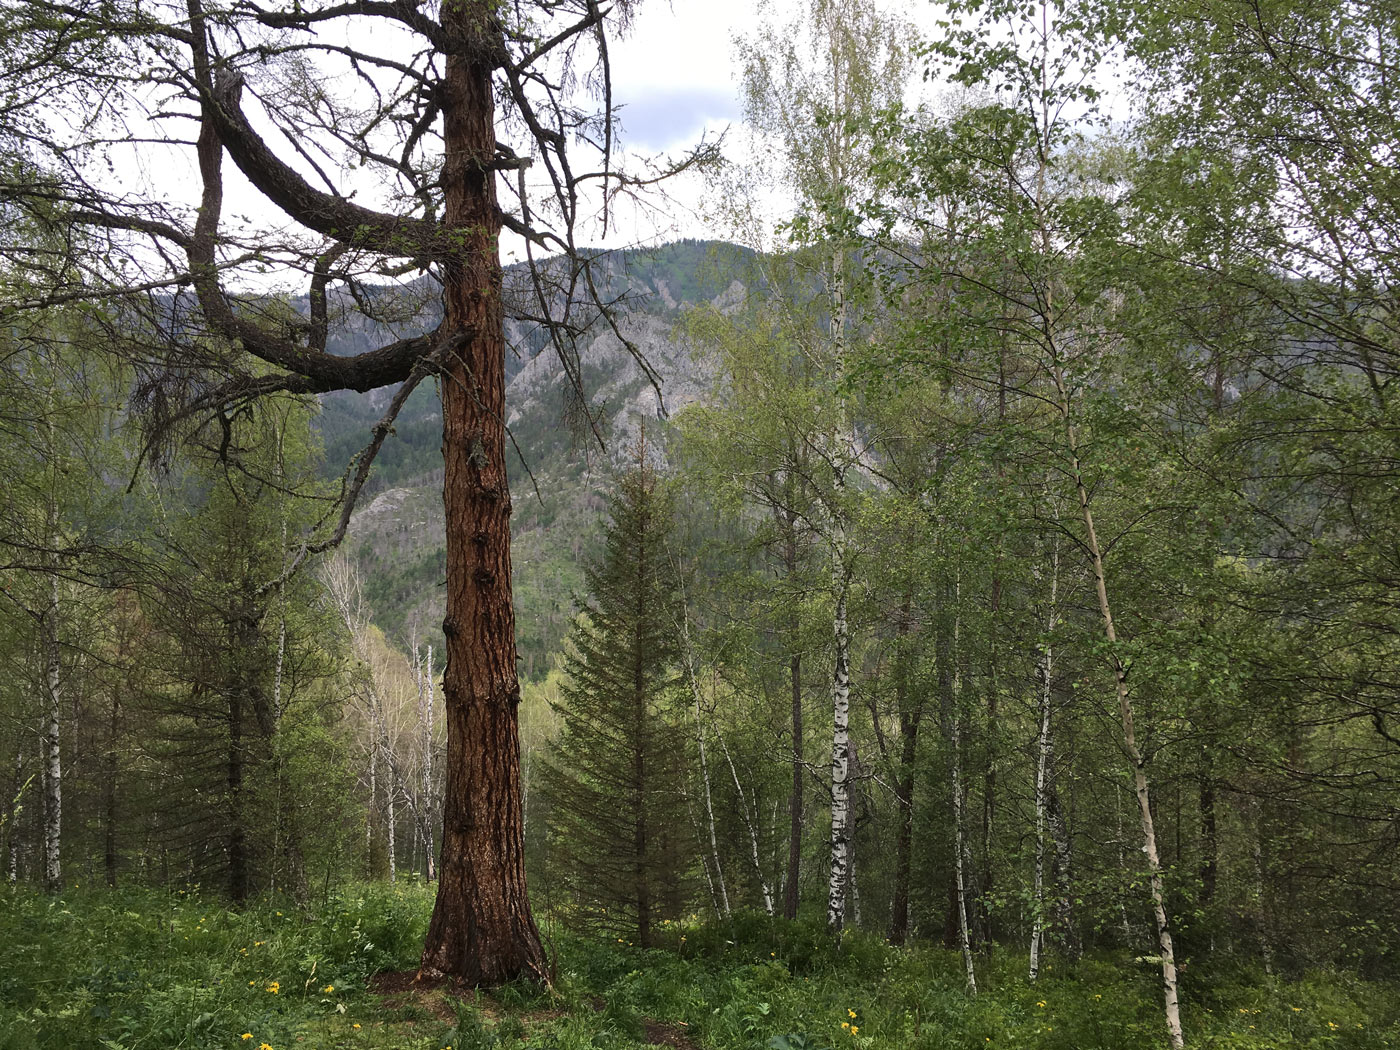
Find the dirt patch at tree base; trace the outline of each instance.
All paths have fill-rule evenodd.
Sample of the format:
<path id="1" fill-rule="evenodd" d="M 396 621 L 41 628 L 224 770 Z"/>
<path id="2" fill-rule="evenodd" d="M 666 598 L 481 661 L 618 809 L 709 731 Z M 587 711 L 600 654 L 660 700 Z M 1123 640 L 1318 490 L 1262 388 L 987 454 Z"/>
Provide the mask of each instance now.
<path id="1" fill-rule="evenodd" d="M 682 1024 L 659 1022 L 643 1019 L 646 1042 L 651 1045 L 671 1047 L 677 1050 L 700 1050 L 699 1044 L 691 1038 Z"/>
<path id="2" fill-rule="evenodd" d="M 455 1023 L 456 1013 L 446 996 L 453 995 L 475 998 L 475 990 L 461 987 L 459 982 L 444 978 L 419 978 L 417 969 L 376 974 L 368 979 L 368 989 L 379 997 L 387 1008 L 396 1009 L 408 1006 L 418 1006 L 446 1023 Z"/>

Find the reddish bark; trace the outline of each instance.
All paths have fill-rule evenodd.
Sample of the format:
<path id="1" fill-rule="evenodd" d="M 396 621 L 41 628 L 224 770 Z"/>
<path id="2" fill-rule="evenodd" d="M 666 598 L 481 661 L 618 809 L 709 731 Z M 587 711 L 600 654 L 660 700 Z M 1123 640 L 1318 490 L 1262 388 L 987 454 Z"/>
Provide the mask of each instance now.
<path id="1" fill-rule="evenodd" d="M 460 337 L 442 369 L 444 496 L 446 519 L 446 667 L 443 684 L 448 736 L 442 847 L 437 899 L 422 955 L 421 976 L 451 974 L 472 985 L 493 985 L 523 976 L 545 979 L 548 970 L 526 893 L 518 720 L 519 691 L 512 598 L 509 520 L 511 508 L 505 461 L 505 348 L 498 240 L 500 225 L 492 160 L 495 148 L 490 41 L 500 38 L 488 5 L 444 5 L 444 29 L 471 42 L 448 59 L 445 88 L 451 104 L 444 106 L 445 230 L 457 250 L 444 262 L 444 332 Z"/>

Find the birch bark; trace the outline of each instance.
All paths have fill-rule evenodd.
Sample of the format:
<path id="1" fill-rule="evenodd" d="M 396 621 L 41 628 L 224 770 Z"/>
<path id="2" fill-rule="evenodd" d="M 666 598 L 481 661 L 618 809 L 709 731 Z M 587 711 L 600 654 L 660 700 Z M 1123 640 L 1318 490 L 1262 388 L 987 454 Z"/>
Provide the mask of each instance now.
<path id="1" fill-rule="evenodd" d="M 1118 638 L 1112 614 L 1102 550 L 1096 532 L 1090 499 L 1079 456 L 1078 433 L 1070 418 L 1070 403 L 1062 367 L 1057 360 L 1052 367 L 1051 373 L 1059 399 L 1070 469 L 1085 531 L 1085 544 L 1091 560 L 1100 615 L 1106 640 L 1115 650 L 1112 656 L 1115 687 L 1123 736 L 1123 749 L 1130 766 L 1139 811 L 1162 974 L 1164 1010 L 1170 1045 L 1176 1050 L 1185 1046 L 1181 1023 L 1177 975 L 1173 943 L 1168 920 L 1162 874 L 1145 760 L 1137 744 L 1133 709 L 1128 689 L 1126 668 L 1116 651 Z"/>
<path id="2" fill-rule="evenodd" d="M 1037 768 L 1035 790 L 1035 852 L 1033 882 L 1033 926 L 1030 945 L 1028 979 L 1034 983 L 1038 976 L 1045 923 L 1044 874 L 1044 858 L 1046 843 L 1048 780 L 1051 768 L 1053 748 L 1051 732 L 1053 657 L 1053 647 L 1049 639 L 1057 625 L 1057 596 L 1059 572 L 1059 548 L 1056 540 L 1051 557 L 1051 574 L 1046 622 L 1046 639 L 1038 666 L 1040 697 Z"/>

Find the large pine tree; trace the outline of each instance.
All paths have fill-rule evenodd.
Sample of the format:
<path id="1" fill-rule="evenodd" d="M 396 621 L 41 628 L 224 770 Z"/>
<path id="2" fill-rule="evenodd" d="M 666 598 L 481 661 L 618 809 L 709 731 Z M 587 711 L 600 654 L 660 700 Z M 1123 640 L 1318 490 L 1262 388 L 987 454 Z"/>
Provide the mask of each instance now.
<path id="1" fill-rule="evenodd" d="M 670 498 L 641 453 L 638 467 L 622 478 L 611 504 L 604 553 L 585 573 L 590 594 L 573 626 L 565 666 L 569 678 L 558 707 L 565 726 L 546 763 L 543 788 L 549 804 L 552 867 L 575 905 L 579 925 L 635 934 L 638 945 L 649 946 L 655 921 L 678 916 L 686 901 L 686 871 L 694 856 L 685 796 L 686 734 L 679 713 L 679 603 L 675 571 L 667 542 L 673 518 Z"/>

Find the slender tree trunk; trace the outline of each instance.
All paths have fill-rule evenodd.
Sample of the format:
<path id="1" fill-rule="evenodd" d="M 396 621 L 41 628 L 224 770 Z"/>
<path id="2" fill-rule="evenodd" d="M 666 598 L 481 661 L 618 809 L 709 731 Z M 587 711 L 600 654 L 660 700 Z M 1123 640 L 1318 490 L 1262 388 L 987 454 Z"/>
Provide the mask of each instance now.
<path id="1" fill-rule="evenodd" d="M 900 768 L 895 786 L 896 804 L 898 808 L 898 823 L 896 831 L 895 882 L 892 900 L 891 923 L 888 938 L 892 944 L 903 945 L 907 939 L 909 927 L 909 897 L 912 863 L 912 834 L 914 803 L 915 764 L 917 751 L 917 721 L 902 720 Z"/>
<path id="2" fill-rule="evenodd" d="M 794 611 L 789 627 L 790 645 L 789 676 L 791 693 L 792 779 L 789 809 L 789 824 L 787 874 L 784 898 L 784 917 L 789 920 L 796 920 L 800 897 L 800 869 L 802 834 L 804 773 L 803 758 L 803 708 L 800 639 L 800 614 Z M 796 578 L 798 558 L 795 514 L 790 510 L 785 517 L 784 565 L 789 582 Z M 788 475 L 788 498 L 791 503 L 793 481 Z"/>
<path id="3" fill-rule="evenodd" d="M 378 743 L 377 732 L 372 729 L 373 733 L 369 756 L 369 803 L 366 817 L 365 838 L 367 877 L 373 879 L 376 875 L 373 856 L 374 844 L 374 827 L 377 822 L 378 804 Z"/>
<path id="4" fill-rule="evenodd" d="M 766 913 L 771 917 L 775 912 L 772 888 L 762 868 L 756 822 L 759 817 L 755 807 L 751 813 L 749 796 L 744 790 L 737 774 L 737 769 L 722 734 L 716 730 L 718 739 L 727 762 L 736 791 L 740 807 L 741 816 L 745 824 L 750 841 L 752 862 L 759 882 Z"/>
<path id="5" fill-rule="evenodd" d="M 1255 817 L 1254 826 L 1251 830 L 1251 856 L 1254 880 L 1255 907 L 1261 958 L 1266 975 L 1274 976 L 1274 939 L 1272 934 L 1271 911 L 1268 903 L 1262 848 L 1264 834 L 1257 801 L 1253 807 Z"/>
<path id="6" fill-rule="evenodd" d="M 249 880 L 243 792 L 245 758 L 244 743 L 244 695 L 240 682 L 228 690 L 228 718 L 229 730 L 227 764 L 229 823 L 227 838 L 229 892 L 231 899 L 239 904 L 248 897 Z"/>
<path id="7" fill-rule="evenodd" d="M 956 901 L 959 942 L 965 968 L 967 989 L 970 995 L 976 995 L 977 991 L 969 922 L 965 868 L 966 844 L 966 823 L 961 764 L 961 712 L 954 711 L 951 738 L 952 748 L 951 788 L 955 834 L 955 877 Z"/>
<path id="8" fill-rule="evenodd" d="M 681 591 L 682 600 L 680 632 L 687 679 L 693 702 L 695 733 L 701 770 L 707 828 L 713 877 L 711 881 L 711 892 L 716 901 L 721 914 L 727 918 L 731 915 L 731 908 L 718 847 L 704 730 L 702 719 L 701 693 L 695 669 L 695 657 L 689 630 L 689 607 L 683 587 Z M 708 864 L 705 873 L 710 877 Z"/>
<path id="9" fill-rule="evenodd" d="M 1028 977 L 1033 983 L 1038 976 L 1045 923 L 1044 872 L 1047 801 L 1053 749 L 1051 730 L 1053 665 L 1053 648 L 1047 637 L 1038 667 L 1040 699 L 1037 770 L 1035 788 L 1035 850 L 1033 884 L 1033 903 L 1034 915 L 1031 939 Z M 1052 551 L 1050 588 L 1046 629 L 1047 636 L 1054 632 L 1057 621 L 1057 596 L 1059 569 L 1058 541 Z"/>
<path id="10" fill-rule="evenodd" d="M 832 762 L 831 773 L 831 855 L 827 920 L 829 928 L 839 933 L 844 922 L 846 888 L 849 880 L 849 782 L 850 762 L 849 717 L 850 680 L 849 669 L 849 632 L 847 618 L 847 606 L 849 590 L 849 570 L 845 562 L 844 540 L 838 538 L 833 560 L 833 573 L 836 602 L 833 620 L 834 650 Z M 843 486 L 843 478 L 838 470 L 838 492 Z"/>
<path id="11" fill-rule="evenodd" d="M 420 725 L 422 729 L 421 754 L 422 829 L 425 855 L 425 878 L 430 882 L 435 879 L 433 776 L 434 685 L 432 666 L 432 646 L 427 647 L 426 662 L 418 660 L 418 687 L 420 699 Z M 524 800 L 522 794 L 522 812 L 524 809 Z"/>
<path id="12" fill-rule="evenodd" d="M 117 797 L 118 753 L 117 748 L 119 736 L 121 701 L 121 687 L 114 687 L 108 737 L 104 757 L 103 812 L 104 834 L 104 867 L 107 885 L 115 889 L 118 879 L 117 834 L 116 830 L 118 804 Z"/>
<path id="13" fill-rule="evenodd" d="M 396 882 L 397 859 L 396 854 L 396 795 L 399 789 L 398 779 L 395 773 L 395 763 L 391 759 L 387 762 L 389 782 L 386 792 L 386 828 L 388 879 L 391 885 Z"/>
<path id="14" fill-rule="evenodd" d="M 710 853 L 718 895 L 718 902 L 723 916 L 730 917 L 731 909 L 718 848 L 710 781 L 701 712 L 700 696 L 688 647 L 688 632 L 687 628 L 687 666 L 694 704 L 696 738 L 700 761 Z"/>
<path id="15" fill-rule="evenodd" d="M 1050 684 L 1052 661 L 1051 647 L 1047 644 L 1042 654 L 1039 671 L 1041 684 L 1040 726 L 1038 740 L 1038 756 L 1035 793 L 1035 853 L 1033 869 L 1033 924 L 1030 945 L 1028 979 L 1033 982 L 1038 976 L 1044 927 L 1045 902 L 1044 897 L 1044 865 L 1048 776 L 1051 747 L 1051 723 Z"/>
<path id="16" fill-rule="evenodd" d="M 1173 944 L 1167 916 L 1164 889 L 1145 760 L 1137 745 L 1132 707 L 1127 686 L 1126 668 L 1114 651 L 1113 658 L 1114 676 L 1123 734 L 1123 747 L 1130 764 L 1139 811 L 1162 973 L 1165 1018 L 1171 1046 L 1176 1050 L 1184 1046 L 1179 1007 L 1178 986 Z M 1053 374 L 1066 420 L 1067 448 L 1085 531 L 1085 539 L 1094 574 L 1097 597 L 1106 639 L 1116 650 L 1117 638 L 1108 592 L 1106 575 L 1087 490 L 1078 455 L 1078 443 L 1074 426 L 1068 422 L 1069 401 L 1060 367 L 1055 365 Z"/>
<path id="17" fill-rule="evenodd" d="M 791 689 L 792 779 L 789 804 L 789 822 L 787 872 L 784 897 L 784 917 L 789 920 L 796 920 L 800 899 L 800 869 L 803 823 L 803 795 L 804 779 L 803 756 L 803 711 L 801 677 L 801 655 L 794 652 L 790 657 L 789 672 Z"/>
<path id="18" fill-rule="evenodd" d="M 505 464 L 505 342 L 498 241 L 500 225 L 493 165 L 496 145 L 493 74 L 501 39 L 493 4 L 443 4 L 441 18 L 447 38 L 460 41 L 446 61 L 444 122 L 444 224 L 462 248 L 442 261 L 444 318 L 441 331 L 454 341 L 442 370 L 444 493 L 446 524 L 446 670 L 443 681 L 448 735 L 441 860 L 437 898 L 425 942 L 420 975 L 452 974 L 470 986 L 499 984 L 522 976 L 546 980 L 548 969 L 526 891 L 514 612 L 512 603 L 509 518 L 511 507 Z"/>
<path id="19" fill-rule="evenodd" d="M 1202 843 L 1202 861 L 1198 875 L 1201 885 L 1201 905 L 1208 908 L 1215 899 L 1218 865 L 1218 849 L 1216 807 L 1216 783 L 1209 765 L 1210 760 L 1208 754 L 1205 759 L 1207 766 L 1199 781 L 1199 813 Z"/>
<path id="20" fill-rule="evenodd" d="M 911 700 L 910 665 L 912 655 L 908 650 L 908 640 L 912 627 L 912 594 L 905 593 L 898 629 L 900 648 L 896 655 L 895 684 L 901 741 L 899 764 L 894 787 L 898 816 L 896 832 L 894 885 L 888 939 L 892 944 L 901 945 L 907 940 L 909 924 L 909 896 L 912 862 L 912 830 L 918 735 L 922 713 L 922 699 L 916 704 Z"/>
<path id="21" fill-rule="evenodd" d="M 966 843 L 962 768 L 961 711 L 963 700 L 959 661 L 960 635 L 960 620 L 957 607 L 961 589 L 946 580 L 943 585 L 944 601 L 936 622 L 935 654 L 940 720 L 950 747 L 949 776 L 951 793 L 950 806 L 954 827 L 953 879 L 949 885 L 949 906 L 943 939 L 950 947 L 955 943 L 962 952 L 968 993 L 976 995 L 976 983 L 966 903 L 965 853 Z"/>
<path id="22" fill-rule="evenodd" d="M 1052 763 L 1047 792 L 1047 821 L 1055 858 L 1053 871 L 1056 887 L 1055 922 L 1060 931 L 1063 950 L 1072 962 L 1080 957 L 1082 948 L 1075 924 L 1072 884 L 1072 851 L 1067 822 L 1060 803 L 1054 777 L 1052 753 Z"/>
<path id="23" fill-rule="evenodd" d="M 50 593 L 47 608 L 40 619 L 44 664 L 44 693 L 45 705 L 43 741 L 44 831 L 44 886 L 50 893 L 61 889 L 62 774 L 60 745 L 61 682 L 58 631 L 59 603 L 59 580 L 55 575 L 50 577 Z"/>
<path id="24" fill-rule="evenodd" d="M 7 876 L 9 883 L 13 885 L 17 883 L 19 874 L 19 835 L 18 822 L 22 808 L 22 798 L 26 785 L 23 775 L 23 747 L 21 741 L 16 741 L 13 777 L 10 794 L 11 800 L 6 828 L 7 834 Z"/>
<path id="25" fill-rule="evenodd" d="M 635 658 L 632 702 L 633 706 L 633 780 L 632 784 L 634 872 L 634 896 L 637 903 L 637 940 L 641 948 L 651 947 L 652 889 L 650 881 L 649 852 L 651 848 L 646 789 L 648 773 L 646 762 L 647 747 L 645 742 L 647 737 L 645 683 L 641 640 L 638 636 L 633 643 Z M 643 603 L 639 601 L 637 621 L 639 635 L 645 614 Z"/>

